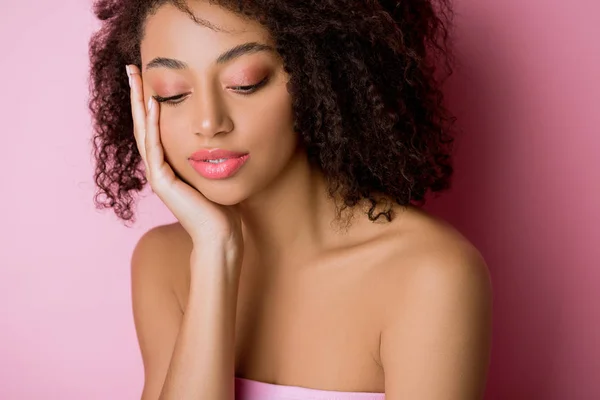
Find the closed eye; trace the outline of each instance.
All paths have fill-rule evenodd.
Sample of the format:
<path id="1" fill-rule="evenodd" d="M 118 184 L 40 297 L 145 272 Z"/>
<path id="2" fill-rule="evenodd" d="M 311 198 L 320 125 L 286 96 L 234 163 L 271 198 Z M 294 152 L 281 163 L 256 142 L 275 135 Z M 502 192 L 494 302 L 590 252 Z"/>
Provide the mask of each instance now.
<path id="1" fill-rule="evenodd" d="M 229 87 L 236 92 L 243 95 L 249 95 L 255 92 L 262 87 L 268 82 L 268 77 L 267 77 L 258 83 L 253 85 L 237 86 Z M 154 94 L 153 98 L 159 103 L 164 103 L 170 105 L 177 105 L 183 102 L 188 94 L 183 94 L 167 97 L 162 97 Z"/>
<path id="2" fill-rule="evenodd" d="M 229 87 L 232 89 L 236 92 L 243 95 L 247 95 L 251 94 L 255 92 L 262 87 L 268 82 L 269 77 L 265 77 L 263 80 L 258 83 L 253 85 L 241 86 L 237 86 Z"/>
<path id="3" fill-rule="evenodd" d="M 181 94 L 179 95 L 168 97 L 163 97 L 156 95 L 153 96 L 156 101 L 160 103 L 166 103 L 174 105 L 180 103 L 184 100 L 181 100 L 187 95 L 185 94 Z"/>

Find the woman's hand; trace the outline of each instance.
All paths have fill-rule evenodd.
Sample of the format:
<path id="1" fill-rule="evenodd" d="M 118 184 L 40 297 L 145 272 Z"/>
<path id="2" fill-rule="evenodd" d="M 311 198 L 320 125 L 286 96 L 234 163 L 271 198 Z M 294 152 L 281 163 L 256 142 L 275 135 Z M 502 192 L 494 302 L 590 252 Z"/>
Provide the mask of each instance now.
<path id="1" fill-rule="evenodd" d="M 209 200 L 197 190 L 181 180 L 177 177 L 165 159 L 164 152 L 161 142 L 159 124 L 160 105 L 153 97 L 149 95 L 148 108 L 146 113 L 141 73 L 136 66 L 128 65 L 127 69 L 131 90 L 131 102 L 134 127 L 134 133 L 139 152 L 144 162 L 147 179 L 152 189 L 172 212 L 191 237 L 194 244 L 194 252 L 198 253 L 225 250 L 230 262 L 238 261 L 243 252 L 243 242 L 240 215 L 232 208 L 219 205 Z"/>

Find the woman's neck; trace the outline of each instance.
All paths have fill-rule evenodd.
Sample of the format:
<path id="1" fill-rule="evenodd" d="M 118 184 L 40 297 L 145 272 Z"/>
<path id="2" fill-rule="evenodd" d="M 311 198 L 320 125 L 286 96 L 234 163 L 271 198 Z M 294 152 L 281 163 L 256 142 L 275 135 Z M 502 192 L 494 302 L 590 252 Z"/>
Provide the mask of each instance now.
<path id="1" fill-rule="evenodd" d="M 237 206 L 242 218 L 245 241 L 250 242 L 261 256 L 284 263 L 289 259 L 295 259 L 312 256 L 333 245 L 338 234 L 331 224 L 335 216 L 335 204 L 328 196 L 326 181 L 323 174 L 311 167 L 304 152 L 298 152 L 285 169 L 269 186 Z"/>

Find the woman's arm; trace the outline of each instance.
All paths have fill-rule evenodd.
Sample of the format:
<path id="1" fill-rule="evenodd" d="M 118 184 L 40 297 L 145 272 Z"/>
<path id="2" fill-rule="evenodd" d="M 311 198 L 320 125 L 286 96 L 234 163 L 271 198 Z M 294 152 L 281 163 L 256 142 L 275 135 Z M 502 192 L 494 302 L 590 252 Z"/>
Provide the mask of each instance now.
<path id="1" fill-rule="evenodd" d="M 145 166 L 146 178 L 154 192 L 175 216 L 191 240 L 191 255 L 188 265 L 190 276 L 189 299 L 178 327 L 174 322 L 173 297 L 153 272 L 169 269 L 170 258 L 178 253 L 168 250 L 163 257 L 156 256 L 163 242 L 170 242 L 168 236 L 151 240 L 145 240 L 137 246 L 132 262 L 134 281 L 136 322 L 143 351 L 151 370 L 147 375 L 151 379 L 145 400 L 167 399 L 234 399 L 234 336 L 238 283 L 243 253 L 243 239 L 240 216 L 234 208 L 222 206 L 208 200 L 202 193 L 178 178 L 166 159 L 160 132 L 160 105 L 149 93 L 145 95 L 139 69 L 131 64 L 126 68 L 131 88 L 132 114 L 137 147 Z M 167 356 L 172 347 L 173 351 L 167 366 Z M 168 328 L 161 327 L 162 323 L 171 324 Z M 164 338 L 159 335 L 163 331 L 168 335 Z M 150 271 L 150 277 L 145 277 L 146 270 Z M 153 296 L 154 291 L 159 294 L 158 299 Z M 174 328 L 178 332 L 174 341 Z"/>
<path id="2" fill-rule="evenodd" d="M 165 227 L 153 229 L 144 235 L 136 247 L 132 259 L 132 286 L 134 318 L 144 364 L 145 378 L 142 400 L 171 399 L 234 399 L 234 337 L 238 282 L 238 275 L 225 265 L 225 257 L 217 251 L 193 252 L 190 260 L 191 276 L 189 298 L 186 309 L 182 315 L 171 284 L 174 271 L 173 249 L 168 249 Z"/>
<path id="3" fill-rule="evenodd" d="M 470 246 L 453 242 L 453 245 L 427 249 L 407 263 L 412 269 L 410 276 L 402 275 L 402 282 L 395 278 L 396 286 L 402 284 L 403 291 L 396 290 L 387 300 L 388 304 L 387 325 L 382 333 L 380 354 L 384 369 L 386 399 L 453 400 L 479 400 L 483 397 L 490 357 L 492 297 L 490 277 L 486 264 L 476 249 Z"/>
<path id="4" fill-rule="evenodd" d="M 193 251 L 190 262 L 192 271 L 189 298 L 164 385 L 159 400 L 179 399 L 234 399 L 235 351 L 235 324 L 239 274 L 229 272 L 224 252 L 211 250 L 206 252 Z"/>

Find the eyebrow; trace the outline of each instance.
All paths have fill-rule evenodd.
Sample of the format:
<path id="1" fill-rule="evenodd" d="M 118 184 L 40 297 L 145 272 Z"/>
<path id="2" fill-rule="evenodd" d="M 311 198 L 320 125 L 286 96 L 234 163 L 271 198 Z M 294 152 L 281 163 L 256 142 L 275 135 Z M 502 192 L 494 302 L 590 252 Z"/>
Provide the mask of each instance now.
<path id="1" fill-rule="evenodd" d="M 251 54 L 263 51 L 275 52 L 274 48 L 268 45 L 255 42 L 249 42 L 234 47 L 224 52 L 216 59 L 215 63 L 218 65 L 224 64 L 243 55 Z M 145 69 L 148 70 L 156 68 L 164 68 L 180 70 L 186 69 L 190 67 L 184 62 L 180 60 L 170 58 L 156 57 L 147 64 Z"/>

